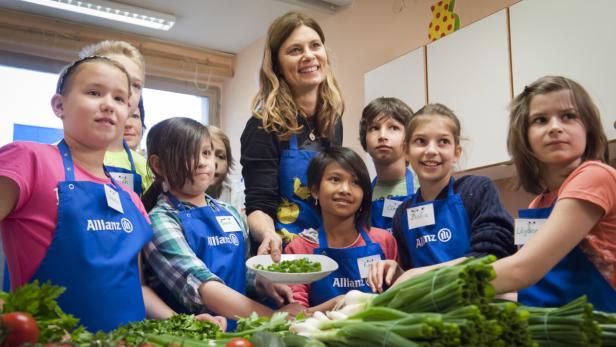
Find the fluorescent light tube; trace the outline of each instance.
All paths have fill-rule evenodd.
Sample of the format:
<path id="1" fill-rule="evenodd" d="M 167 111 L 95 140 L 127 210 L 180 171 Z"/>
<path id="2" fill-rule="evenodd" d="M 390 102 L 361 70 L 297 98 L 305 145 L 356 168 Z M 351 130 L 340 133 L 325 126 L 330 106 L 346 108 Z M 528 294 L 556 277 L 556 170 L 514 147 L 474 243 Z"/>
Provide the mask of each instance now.
<path id="1" fill-rule="evenodd" d="M 22 1 L 69 11 L 108 19 L 155 29 L 167 31 L 175 24 L 175 17 L 171 15 L 128 5 L 102 0 L 20 0 Z"/>

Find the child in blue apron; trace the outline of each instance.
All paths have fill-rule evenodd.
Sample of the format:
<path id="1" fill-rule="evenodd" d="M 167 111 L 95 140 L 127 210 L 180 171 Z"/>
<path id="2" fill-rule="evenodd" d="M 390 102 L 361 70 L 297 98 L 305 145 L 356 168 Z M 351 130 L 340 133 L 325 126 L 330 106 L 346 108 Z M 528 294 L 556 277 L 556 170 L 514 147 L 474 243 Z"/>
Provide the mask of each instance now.
<path id="1" fill-rule="evenodd" d="M 131 80 L 131 96 L 129 100 L 130 111 L 128 116 L 131 116 L 138 111 L 144 82 L 145 82 L 145 61 L 140 51 L 128 42 L 112 40 L 106 40 L 87 46 L 81 50 L 80 55 L 82 57 L 94 55 L 104 56 L 116 61 L 124 67 L 128 73 Z M 151 177 L 147 170 L 147 164 L 144 157 L 130 148 L 128 144 L 124 139 L 124 128 L 122 132 L 118 133 L 115 139 L 109 147 L 105 157 L 104 162 L 108 170 L 114 178 L 136 192 L 140 196 L 148 188 L 151 183 Z"/>
<path id="2" fill-rule="evenodd" d="M 56 92 L 52 99 L 53 112 L 63 121 L 64 138 L 57 146 L 25 142 L 16 142 L 0 148 L 0 217 L 4 250 L 7 256 L 13 289 L 35 280 L 66 287 L 66 291 L 58 299 L 60 306 L 65 312 L 75 315 L 89 331 L 110 331 L 120 325 L 146 318 L 146 306 L 148 317 L 169 317 L 173 311 L 154 297 L 150 289 L 142 286 L 140 279 L 139 254 L 141 249 L 152 237 L 152 231 L 138 196 L 111 178 L 103 163 L 105 151 L 118 132 L 122 132 L 128 114 L 129 78 L 124 68 L 118 63 L 107 58 L 94 56 L 79 60 L 68 66 L 60 75 Z"/>
<path id="3" fill-rule="evenodd" d="M 519 290 L 519 302 L 534 306 L 561 306 L 585 294 L 596 310 L 616 312 L 616 187 L 616 170 L 606 164 L 608 157 L 607 140 L 598 110 L 587 92 L 576 82 L 561 76 L 544 76 L 526 87 L 512 102 L 508 143 L 508 147 L 518 174 L 521 187 L 538 195 L 531 203 L 529 209 L 521 210 L 516 225 L 516 243 L 523 245 L 515 255 L 497 261 L 494 265 L 497 276 L 493 283 L 498 292 Z"/>
<path id="4" fill-rule="evenodd" d="M 314 310 L 326 311 L 333 308 L 338 297 L 353 289 L 367 292 L 371 291 L 365 281 L 371 262 L 387 259 L 397 261 L 397 248 L 395 240 L 391 234 L 384 230 L 370 227 L 371 190 L 369 174 L 363 161 L 359 155 L 350 149 L 341 147 L 333 147 L 319 154 L 311 162 L 308 169 L 308 183 L 323 220 L 321 227 L 316 230 L 312 229 L 304 231 L 285 248 L 285 253 L 298 254 L 323 254 L 335 260 L 338 264 L 339 268 L 328 276 L 311 284 L 301 285 L 292 285 L 294 299 L 301 304 Z"/>
<path id="5" fill-rule="evenodd" d="M 149 212 L 154 232 L 154 239 L 145 249 L 145 256 L 153 275 L 150 282 L 155 291 L 177 312 L 198 313 L 208 311 L 233 319 L 250 315 L 253 311 L 260 315 L 271 316 L 273 311 L 267 307 L 246 297 L 247 270 L 245 266 L 247 232 L 236 210 L 229 205 L 219 202 L 204 193 L 214 180 L 214 162 L 211 139 L 206 126 L 192 119 L 178 117 L 165 120 L 152 127 L 147 138 L 148 161 L 155 176 L 155 182 L 142 198 Z M 272 284 L 259 276 L 256 280 L 258 286 L 264 287 L 279 304 L 292 299 L 288 286 Z M 231 320 L 228 327 L 234 328 Z"/>
<path id="6" fill-rule="evenodd" d="M 414 193 L 414 178 L 412 173 L 407 167 L 405 140 L 405 125 L 413 114 L 409 106 L 399 99 L 391 97 L 381 97 L 372 101 L 364 108 L 360 122 L 360 141 L 364 150 L 368 152 L 372 159 L 376 170 L 376 176 L 372 183 L 372 196 L 371 225 L 391 232 L 395 210 L 405 199 Z"/>
<path id="7" fill-rule="evenodd" d="M 420 187 L 414 195 L 406 200 L 397 210 L 393 222 L 393 233 L 398 243 L 402 267 L 392 262 L 381 262 L 374 265 L 368 282 L 375 291 L 383 291 L 383 284 L 390 286 L 395 279 L 401 281 L 417 273 L 423 272 L 435 267 L 457 263 L 469 256 L 480 256 L 490 254 L 502 257 L 515 253 L 513 241 L 513 220 L 501 203 L 496 185 L 488 178 L 481 176 L 465 176 L 456 180 L 453 176 L 453 170 L 461 155 L 460 136 L 461 131 L 459 120 L 449 108 L 440 104 L 429 104 L 420 109 L 410 120 L 407 127 L 407 157 L 419 179 Z M 409 269 L 408 273 L 403 274 L 403 270 Z"/>

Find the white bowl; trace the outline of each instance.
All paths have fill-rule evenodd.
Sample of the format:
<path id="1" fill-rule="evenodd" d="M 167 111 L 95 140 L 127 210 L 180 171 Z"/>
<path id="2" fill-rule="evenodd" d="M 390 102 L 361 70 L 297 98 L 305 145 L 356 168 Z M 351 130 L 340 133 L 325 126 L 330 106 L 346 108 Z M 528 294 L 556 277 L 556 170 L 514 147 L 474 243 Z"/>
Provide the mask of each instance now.
<path id="1" fill-rule="evenodd" d="M 267 267 L 273 263 L 273 261 L 270 255 L 259 255 L 249 258 L 246 262 L 247 268 L 253 270 L 258 274 L 274 283 L 287 284 L 308 284 L 323 278 L 339 268 L 336 261 L 324 255 L 306 254 L 283 254 L 281 257 L 281 261 L 288 260 L 294 260 L 303 258 L 307 258 L 312 262 L 320 262 L 322 271 L 317 272 L 299 273 L 291 273 L 271 272 L 271 271 L 255 269 L 255 265 L 258 264 Z"/>

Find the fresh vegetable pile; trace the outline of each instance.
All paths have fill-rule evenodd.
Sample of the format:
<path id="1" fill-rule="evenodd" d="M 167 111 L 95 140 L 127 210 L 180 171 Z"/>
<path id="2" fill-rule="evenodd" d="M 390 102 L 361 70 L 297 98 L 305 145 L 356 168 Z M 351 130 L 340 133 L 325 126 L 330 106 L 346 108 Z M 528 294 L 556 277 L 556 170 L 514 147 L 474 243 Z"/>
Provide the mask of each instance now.
<path id="1" fill-rule="evenodd" d="M 523 346 L 616 346 L 616 315 L 594 311 L 584 296 L 560 308 L 546 308 L 526 307 L 513 302 L 493 301 L 494 289 L 490 282 L 495 276 L 491 264 L 493 256 L 480 259 L 470 259 L 458 265 L 425 273 L 398 285 L 379 295 L 352 291 L 347 293 L 336 310 L 325 312 L 315 312 L 309 319 L 300 314 L 292 324 L 285 313 L 276 313 L 270 318 L 253 315 L 238 319 L 236 332 L 221 332 L 216 324 L 199 320 L 193 315 L 177 315 L 165 320 L 148 320 L 127 324 L 109 333 L 91 333 L 79 326 L 77 318 L 63 313 L 54 300 L 63 292 L 63 288 L 35 283 L 27 285 L 10 294 L 0 294 L 5 303 L 0 322 L 0 347 L 15 347 L 25 344 L 56 342 L 66 342 L 79 347 L 129 346 L 150 347 L 266 347 L 411 346 L 484 346 L 488 347 Z"/>
<path id="2" fill-rule="evenodd" d="M 274 263 L 266 267 L 260 264 L 256 264 L 254 267 L 258 270 L 264 270 L 273 272 L 290 273 L 301 273 L 318 272 L 322 271 L 321 263 L 311 261 L 307 258 L 299 258 L 301 259 L 289 260 L 285 260 L 278 263 Z"/>

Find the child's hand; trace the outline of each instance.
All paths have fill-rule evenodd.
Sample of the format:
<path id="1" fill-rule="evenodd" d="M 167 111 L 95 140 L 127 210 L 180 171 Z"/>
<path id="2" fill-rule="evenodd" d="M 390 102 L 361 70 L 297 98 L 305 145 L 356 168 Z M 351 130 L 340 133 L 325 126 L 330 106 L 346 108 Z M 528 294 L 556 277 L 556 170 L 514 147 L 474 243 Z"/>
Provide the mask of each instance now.
<path id="1" fill-rule="evenodd" d="M 227 321 L 225 317 L 221 316 L 213 316 L 209 314 L 205 313 L 204 314 L 200 314 L 195 316 L 196 320 L 201 320 L 208 321 L 215 324 L 220 328 L 222 332 L 226 331 L 227 325 Z"/>
<path id="2" fill-rule="evenodd" d="M 274 283 L 266 279 L 261 276 L 257 276 L 256 282 L 258 290 L 264 293 L 275 301 L 278 307 L 279 307 L 286 303 L 292 303 L 294 302 L 291 288 L 287 285 Z"/>
<path id="3" fill-rule="evenodd" d="M 306 308 L 306 307 L 296 302 L 295 302 L 288 304 L 280 308 L 277 312 L 287 312 L 289 318 L 293 319 L 301 312 L 307 309 Z"/>
<path id="4" fill-rule="evenodd" d="M 379 293 L 383 292 L 383 284 L 384 282 L 387 286 L 391 286 L 392 282 L 402 275 L 403 271 L 396 261 L 387 259 L 372 263 L 369 272 L 367 279 L 367 283 L 375 293 L 377 292 Z"/>

